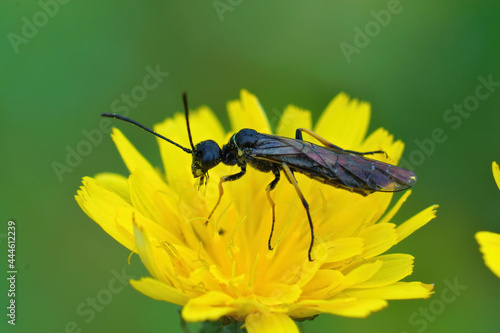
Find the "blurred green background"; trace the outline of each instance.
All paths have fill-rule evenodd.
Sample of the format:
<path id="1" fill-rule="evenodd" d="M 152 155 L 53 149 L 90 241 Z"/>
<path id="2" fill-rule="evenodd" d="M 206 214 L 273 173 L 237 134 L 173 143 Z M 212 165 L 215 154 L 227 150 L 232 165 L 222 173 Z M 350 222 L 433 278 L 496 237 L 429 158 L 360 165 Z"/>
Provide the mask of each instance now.
<path id="1" fill-rule="evenodd" d="M 147 298 L 128 285 L 116 284 L 108 303 L 91 312 L 90 299 L 105 295 L 113 278 L 124 273 L 130 278 L 148 275 L 137 256 L 127 265 L 128 251 L 106 234 L 80 210 L 73 197 L 84 176 L 104 171 L 127 172 L 108 134 L 89 147 L 81 144 L 100 125 L 100 112 L 111 112 L 117 107 L 127 107 L 131 117 L 149 126 L 182 109 L 181 92 L 188 91 L 191 108 L 205 104 L 213 108 L 228 129 L 225 102 L 238 98 L 241 87 L 257 95 L 268 114 L 280 114 L 289 102 L 312 111 L 314 120 L 339 91 L 372 103 L 371 131 L 382 126 L 406 143 L 404 158 L 416 169 L 419 179 L 410 198 L 398 215 L 401 221 L 431 204 L 440 204 L 437 218 L 390 251 L 410 253 L 416 257 L 414 274 L 406 279 L 435 284 L 436 295 L 427 300 L 391 301 L 388 308 L 362 320 L 323 315 L 303 325 L 305 332 L 491 332 L 499 327 L 500 281 L 485 267 L 473 235 L 478 230 L 500 231 L 500 193 L 491 175 L 491 161 L 500 161 L 500 83 L 500 4 L 496 1 L 314 1 L 92 1 L 44 0 L 38 1 L 0 1 L 0 171 L 0 216 L 2 321 L 1 332 L 108 332 L 181 332 L 177 306 Z M 14 219 L 17 225 L 17 319 L 15 328 L 6 323 L 7 220 Z M 117 124 L 152 164 L 161 165 L 155 139 L 129 126 Z M 121 95 L 140 93 L 148 68 L 167 73 L 142 99 L 128 108 Z M 71 167 L 65 162 L 70 150 L 89 151 Z M 449 283 L 462 285 L 450 302 Z M 55 162 L 68 167 L 58 174 L 54 170 Z M 466 103 L 461 114 L 453 111 L 454 106 Z M 440 143 L 433 136 L 433 131 L 439 131 Z M 480 79 L 493 81 L 487 87 Z"/>

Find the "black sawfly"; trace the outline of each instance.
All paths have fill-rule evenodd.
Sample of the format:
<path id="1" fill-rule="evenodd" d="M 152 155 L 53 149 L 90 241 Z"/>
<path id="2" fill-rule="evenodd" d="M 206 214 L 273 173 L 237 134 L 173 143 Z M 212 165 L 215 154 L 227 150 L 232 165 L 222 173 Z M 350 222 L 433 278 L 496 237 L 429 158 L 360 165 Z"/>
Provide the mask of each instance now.
<path id="1" fill-rule="evenodd" d="M 406 190 L 415 184 L 417 178 L 414 172 L 400 167 L 365 157 L 365 155 L 382 154 L 387 154 L 381 150 L 362 152 L 343 149 L 329 142 L 315 133 L 305 128 L 297 128 L 295 139 L 260 133 L 252 129 L 243 129 L 234 134 L 226 145 L 221 148 L 214 140 L 207 140 L 194 145 L 189 123 L 189 113 L 186 94 L 184 92 L 183 101 L 188 135 L 191 149 L 184 147 L 129 118 L 113 113 L 103 113 L 102 116 L 119 119 L 130 123 L 170 143 L 192 155 L 192 164 L 191 169 L 193 177 L 200 178 L 200 186 L 208 177 L 208 171 L 221 163 L 231 166 L 236 165 L 240 168 L 240 172 L 222 177 L 219 182 L 219 199 L 207 219 L 210 219 L 218 206 L 224 193 L 223 183 L 240 179 L 246 172 L 247 164 L 262 172 L 273 172 L 274 178 L 266 188 L 266 194 L 272 208 L 272 222 L 268 245 L 269 250 L 273 249 L 271 244 L 275 221 L 275 205 L 269 193 L 276 187 L 280 179 L 281 171 L 294 187 L 305 209 L 309 224 L 311 237 L 308 253 L 308 261 L 313 261 L 311 254 L 314 241 L 314 228 L 309 209 L 309 205 L 302 193 L 294 176 L 294 172 L 300 173 L 325 184 L 366 196 L 374 192 L 394 192 Z M 303 140 L 303 131 L 320 142 L 322 146 Z"/>

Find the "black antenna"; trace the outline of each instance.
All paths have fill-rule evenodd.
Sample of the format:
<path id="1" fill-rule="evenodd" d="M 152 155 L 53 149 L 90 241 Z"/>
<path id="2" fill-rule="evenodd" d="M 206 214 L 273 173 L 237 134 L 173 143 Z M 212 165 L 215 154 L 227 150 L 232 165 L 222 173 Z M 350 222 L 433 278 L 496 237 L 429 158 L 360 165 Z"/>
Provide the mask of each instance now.
<path id="1" fill-rule="evenodd" d="M 165 137 L 137 122 L 124 116 L 114 113 L 102 113 L 101 116 L 106 117 L 119 119 L 130 123 L 141 128 L 142 129 L 168 142 L 180 148 L 184 151 L 191 154 L 192 150 L 184 147 Z M 192 148 L 193 146 L 191 139 L 191 136 L 189 133 L 191 144 Z M 189 129 L 189 124 L 188 126 L 188 131 Z"/>
<path id="2" fill-rule="evenodd" d="M 186 121 L 189 139 L 193 152 L 195 150 L 194 146 L 190 129 L 189 118 L 189 113 L 187 101 L 187 95 L 184 91 L 183 96 L 183 100 L 185 112 Z"/>

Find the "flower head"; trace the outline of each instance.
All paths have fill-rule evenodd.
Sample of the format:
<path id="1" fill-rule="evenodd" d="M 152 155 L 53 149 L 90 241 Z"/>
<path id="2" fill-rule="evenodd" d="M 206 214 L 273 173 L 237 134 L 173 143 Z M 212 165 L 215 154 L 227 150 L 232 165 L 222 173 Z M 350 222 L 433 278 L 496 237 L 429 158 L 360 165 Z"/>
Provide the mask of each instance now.
<path id="1" fill-rule="evenodd" d="M 158 140 L 165 173 L 151 166 L 118 129 L 114 129 L 112 137 L 130 173 L 128 178 L 113 173 L 102 173 L 93 178 L 85 177 L 76 199 L 83 210 L 108 233 L 124 246 L 138 254 L 152 276 L 130 281 L 132 286 L 147 296 L 183 306 L 182 317 L 188 321 L 218 320 L 223 317 L 245 322 L 248 332 L 299 332 L 292 319 L 302 319 L 325 313 L 351 317 L 364 317 L 387 306 L 387 300 L 425 298 L 431 295 L 433 286 L 419 282 L 400 282 L 412 272 L 414 258 L 408 254 L 383 254 L 388 250 L 435 217 L 436 206 L 431 206 L 404 222 L 396 224 L 396 213 L 410 194 L 409 190 L 389 209 L 392 193 L 374 193 L 366 197 L 325 185 L 302 175 L 296 175 L 300 187 L 309 204 L 316 235 L 312 262 L 307 259 L 310 236 L 306 213 L 297 194 L 287 180 L 279 182 L 271 195 L 276 205 L 276 222 L 273 239 L 273 251 L 267 245 L 273 213 L 266 195 L 266 187 L 273 179 L 273 175 L 250 169 L 240 180 L 224 183 L 224 195 L 216 212 L 206 224 L 207 219 L 219 196 L 218 181 L 220 177 L 237 173 L 239 167 L 220 165 L 210 171 L 210 179 L 200 191 L 191 173 L 191 157 L 180 149 L 162 140 Z M 277 135 L 293 137 L 296 129 L 302 127 L 311 129 L 332 143 L 346 149 L 361 151 L 385 150 L 392 161 L 381 155 L 373 157 L 395 164 L 401 156 L 404 145 L 381 127 L 366 137 L 370 113 L 370 104 L 349 99 L 345 94 L 339 94 L 328 106 L 313 129 L 309 111 L 292 106 L 287 107 L 277 125 Z M 262 133 L 271 133 L 270 123 L 255 96 L 243 90 L 240 99 L 227 103 L 233 133 L 244 128 L 252 128 Z M 208 107 L 201 107 L 189 115 L 194 142 L 213 139 L 221 146 L 231 138 Z M 157 132 L 182 145 L 189 146 L 184 117 L 179 114 L 154 127 Z"/>
<path id="2" fill-rule="evenodd" d="M 480 250 L 483 255 L 484 260 L 486 265 L 496 276 L 500 278 L 500 235 L 492 232 L 485 231 L 481 231 L 476 233 L 475 237 L 480 246 Z M 492 165 L 493 176 L 498 187 L 500 190 L 500 172 L 499 165 L 495 162 L 493 162 Z"/>

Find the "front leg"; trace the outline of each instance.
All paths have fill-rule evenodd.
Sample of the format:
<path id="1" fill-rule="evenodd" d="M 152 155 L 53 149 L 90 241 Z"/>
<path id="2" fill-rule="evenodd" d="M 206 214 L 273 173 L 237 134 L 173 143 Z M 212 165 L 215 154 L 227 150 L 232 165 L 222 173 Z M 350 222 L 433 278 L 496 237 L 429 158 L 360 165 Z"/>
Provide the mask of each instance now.
<path id="1" fill-rule="evenodd" d="M 240 179 L 246 172 L 246 165 L 245 163 L 241 163 L 237 165 L 241 168 L 241 171 L 238 173 L 232 175 L 228 175 L 223 177 L 221 177 L 219 184 L 219 197 L 217 202 L 215 206 L 208 217 L 208 219 L 206 223 L 204 224 L 208 224 L 208 222 L 212 216 L 216 209 L 220 203 L 222 196 L 224 193 L 223 185 L 222 185 L 224 182 L 233 181 Z"/>

